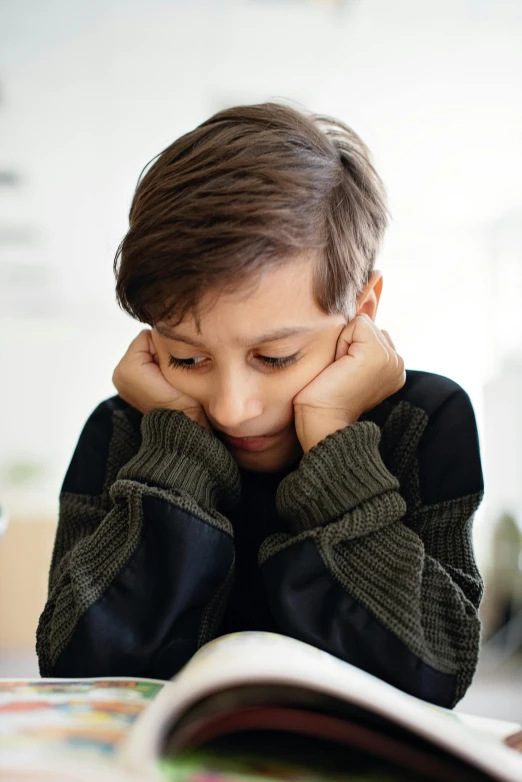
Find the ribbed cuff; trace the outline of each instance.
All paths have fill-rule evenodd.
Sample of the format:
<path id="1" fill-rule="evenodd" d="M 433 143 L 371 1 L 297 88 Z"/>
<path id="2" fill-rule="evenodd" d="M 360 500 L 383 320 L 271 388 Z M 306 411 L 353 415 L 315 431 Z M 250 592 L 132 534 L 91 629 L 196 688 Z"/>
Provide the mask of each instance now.
<path id="1" fill-rule="evenodd" d="M 165 409 L 154 409 L 143 416 L 141 424 L 142 442 L 138 453 L 118 472 L 118 479 L 129 479 L 166 489 L 175 489 L 186 492 L 205 510 L 215 509 L 220 502 L 229 507 L 237 503 L 240 495 L 240 474 L 237 464 L 223 443 L 205 428 L 181 412 Z"/>
<path id="2" fill-rule="evenodd" d="M 375 423 L 367 421 L 350 425 L 329 435 L 304 454 L 297 469 L 282 480 L 277 491 L 276 500 L 278 513 L 289 521 L 296 533 L 331 523 L 354 509 L 385 493 L 397 491 L 400 482 L 388 471 L 379 453 L 380 429 Z"/>

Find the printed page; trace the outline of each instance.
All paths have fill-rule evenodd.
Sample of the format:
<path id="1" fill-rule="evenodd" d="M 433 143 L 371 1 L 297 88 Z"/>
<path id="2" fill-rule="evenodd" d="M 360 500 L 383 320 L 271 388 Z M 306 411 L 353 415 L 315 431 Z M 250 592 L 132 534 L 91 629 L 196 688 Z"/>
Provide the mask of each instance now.
<path id="1" fill-rule="evenodd" d="M 493 772 L 495 779 L 517 782 L 522 778 L 522 759 L 520 754 L 502 744 L 501 737 L 513 731 L 509 722 L 505 732 L 478 730 L 455 712 L 439 708 L 406 694 L 367 673 L 307 644 L 272 633 L 245 632 L 225 636 L 203 647 L 177 677 L 174 688 L 160 693 L 152 706 L 138 721 L 121 747 L 121 758 L 124 765 L 153 775 L 165 730 L 172 726 L 188 707 L 210 693 L 249 683 L 263 683 L 299 685 L 344 699 L 385 717 L 484 769 Z"/>
<path id="2" fill-rule="evenodd" d="M 151 679 L 113 678 L 106 677 L 97 679 L 74 679 L 0 680 L 0 772 L 5 775 L 9 769 L 12 779 L 17 768 L 21 779 L 23 769 L 37 769 L 69 767 L 79 773 L 82 768 L 94 766 L 109 769 L 115 766 L 119 747 L 133 723 L 165 686 L 165 682 Z"/>

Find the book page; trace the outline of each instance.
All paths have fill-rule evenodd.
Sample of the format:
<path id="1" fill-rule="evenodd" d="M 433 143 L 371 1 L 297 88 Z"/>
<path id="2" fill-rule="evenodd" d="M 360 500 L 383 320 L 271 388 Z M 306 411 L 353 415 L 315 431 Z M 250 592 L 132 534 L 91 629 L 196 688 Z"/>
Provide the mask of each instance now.
<path id="1" fill-rule="evenodd" d="M 422 701 L 341 660 L 302 642 L 272 633 L 242 632 L 220 638 L 203 647 L 181 671 L 172 687 L 161 693 L 152 705 L 139 719 L 122 745 L 121 760 L 126 767 L 139 769 L 152 775 L 162 750 L 163 738 L 190 706 L 212 693 L 247 684 L 299 685 L 353 703 L 390 720 L 484 770 L 494 772 L 494 778 L 508 782 L 519 782 L 522 777 L 522 759 L 519 753 L 502 744 L 502 738 L 514 732 L 511 722 L 489 731 L 486 725 L 479 729 L 460 714 Z"/>
<path id="2" fill-rule="evenodd" d="M 34 768 L 42 770 L 47 767 L 57 768 L 68 764 L 77 768 L 89 765 L 108 767 L 116 764 L 117 751 L 132 724 L 162 689 L 166 683 L 155 680 L 124 678 L 100 678 L 96 679 L 74 679 L 0 680 L 0 771 Z"/>

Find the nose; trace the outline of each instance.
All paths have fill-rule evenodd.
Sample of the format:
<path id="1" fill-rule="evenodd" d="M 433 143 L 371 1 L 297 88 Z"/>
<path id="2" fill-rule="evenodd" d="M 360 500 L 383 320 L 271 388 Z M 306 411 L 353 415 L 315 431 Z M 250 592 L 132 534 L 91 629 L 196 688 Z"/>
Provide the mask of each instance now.
<path id="1" fill-rule="evenodd" d="M 219 429 L 223 429 L 230 434 L 243 434 L 245 426 L 249 421 L 262 414 L 262 402 L 258 395 L 256 385 L 251 378 L 241 377 L 237 374 L 216 381 L 209 400 L 209 414 L 211 419 Z"/>

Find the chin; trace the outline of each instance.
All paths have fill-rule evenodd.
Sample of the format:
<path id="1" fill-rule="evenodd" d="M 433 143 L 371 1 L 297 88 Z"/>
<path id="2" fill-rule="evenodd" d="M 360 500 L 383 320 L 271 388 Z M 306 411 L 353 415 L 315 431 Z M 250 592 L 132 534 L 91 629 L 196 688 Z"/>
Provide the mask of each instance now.
<path id="1" fill-rule="evenodd" d="M 284 469 L 294 463 L 302 454 L 302 450 L 297 439 L 284 448 L 281 448 L 274 452 L 269 450 L 262 452 L 235 451 L 234 457 L 240 468 L 254 472 L 276 472 Z"/>
<path id="2" fill-rule="evenodd" d="M 266 458 L 262 458 L 263 454 L 252 454 L 246 453 L 239 456 L 235 456 L 236 461 L 240 468 L 253 472 L 276 472 L 284 468 L 285 464 L 283 460 L 279 460 Z"/>

